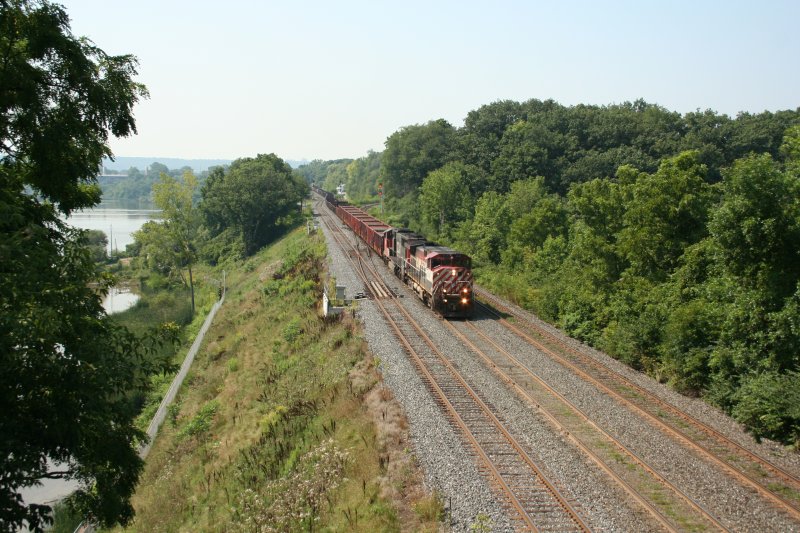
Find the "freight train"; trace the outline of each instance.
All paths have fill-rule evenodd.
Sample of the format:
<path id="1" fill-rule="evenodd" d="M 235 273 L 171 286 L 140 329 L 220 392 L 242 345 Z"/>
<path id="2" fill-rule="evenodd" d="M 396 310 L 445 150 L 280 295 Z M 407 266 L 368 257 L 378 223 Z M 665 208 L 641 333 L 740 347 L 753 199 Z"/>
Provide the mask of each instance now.
<path id="1" fill-rule="evenodd" d="M 376 253 L 400 280 L 411 288 L 425 304 L 444 317 L 471 317 L 474 309 L 473 281 L 470 256 L 429 241 L 423 236 L 404 228 L 397 228 L 390 226 L 318 187 L 312 185 L 313 191 L 323 197 L 328 208 L 338 216 L 370 249 Z"/>

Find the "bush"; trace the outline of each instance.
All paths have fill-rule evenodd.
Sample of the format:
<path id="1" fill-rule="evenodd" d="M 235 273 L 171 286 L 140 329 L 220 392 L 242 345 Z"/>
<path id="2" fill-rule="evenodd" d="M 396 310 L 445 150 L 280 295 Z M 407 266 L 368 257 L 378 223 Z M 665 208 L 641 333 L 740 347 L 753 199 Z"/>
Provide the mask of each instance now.
<path id="1" fill-rule="evenodd" d="M 796 372 L 779 373 L 775 371 L 769 371 L 758 374 L 749 375 L 743 378 L 741 386 L 733 396 L 736 403 L 732 411 L 734 418 L 747 426 L 757 440 L 765 437 L 780 441 L 790 441 L 794 443 L 795 448 L 800 448 L 800 373 Z"/>
<path id="2" fill-rule="evenodd" d="M 294 316 L 284 329 L 283 336 L 286 341 L 291 344 L 300 336 L 303 332 L 300 319 Z"/>
<path id="3" fill-rule="evenodd" d="M 201 435 L 209 431 L 215 414 L 219 406 L 219 401 L 213 400 L 204 405 L 199 411 L 179 432 L 179 438 L 191 437 Z"/>

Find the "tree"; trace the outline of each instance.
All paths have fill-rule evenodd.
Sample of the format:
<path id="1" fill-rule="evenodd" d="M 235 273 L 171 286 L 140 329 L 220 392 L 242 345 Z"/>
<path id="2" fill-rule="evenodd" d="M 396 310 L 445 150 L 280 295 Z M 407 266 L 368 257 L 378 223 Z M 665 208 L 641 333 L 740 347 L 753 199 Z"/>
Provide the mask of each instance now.
<path id="1" fill-rule="evenodd" d="M 132 424 L 135 413 L 127 399 L 129 391 L 148 388 L 149 376 L 159 365 L 148 359 L 147 345 L 107 319 L 97 292 L 88 286 L 95 281 L 107 288 L 109 280 L 99 276 L 81 236 L 61 223 L 60 217 L 98 202 L 101 194 L 95 178 L 103 156 L 109 156 L 108 135 L 125 136 L 136 132 L 132 107 L 147 91 L 134 81 L 137 60 L 130 56 L 109 56 L 89 41 L 72 36 L 65 10 L 46 1 L 11 0 L 0 3 L 0 213 L 0 371 L 0 522 L 12 531 L 25 524 L 39 532 L 47 520 L 48 507 L 24 504 L 17 490 L 45 478 L 72 478 L 81 482 L 75 500 L 79 508 L 106 524 L 128 521 L 133 515 L 129 501 L 142 466 L 135 444 L 145 436 Z M 57 471 L 49 471 L 48 459 L 61 463 Z"/>
<path id="2" fill-rule="evenodd" d="M 241 240 L 245 254 L 250 255 L 275 238 L 288 223 L 299 202 L 308 194 L 308 184 L 301 178 L 296 178 L 288 164 L 273 154 L 260 154 L 254 158 L 244 158 L 234 161 L 226 171 L 219 169 L 211 173 L 202 191 L 202 200 L 200 207 L 206 222 L 215 237 L 227 232 L 232 237 Z"/>
<path id="3" fill-rule="evenodd" d="M 386 148 L 381 159 L 381 175 L 383 176 L 386 194 L 395 199 L 415 192 L 428 174 L 454 158 L 454 151 L 456 144 L 455 130 L 444 118 L 423 124 L 404 127 L 390 136 L 385 143 Z"/>
<path id="4" fill-rule="evenodd" d="M 188 272 L 188 285 L 190 289 L 193 315 L 195 310 L 195 302 L 192 267 L 197 258 L 196 246 L 201 214 L 193 204 L 193 196 L 197 186 L 197 180 L 191 171 L 186 171 L 180 181 L 162 172 L 159 180 L 153 187 L 153 199 L 156 206 L 161 210 L 162 222 L 148 221 L 134 237 L 141 244 L 140 255 L 145 255 L 152 264 L 177 271 L 183 280 L 182 269 L 186 268 Z"/>
<path id="5" fill-rule="evenodd" d="M 502 256 L 504 265 L 513 268 L 520 268 L 526 257 L 542 246 L 547 238 L 567 234 L 567 214 L 563 199 L 556 194 L 548 194 L 543 177 L 536 177 L 531 179 L 514 182 L 511 186 L 511 190 L 505 195 L 507 208 L 511 221 L 507 237 L 507 248 Z"/>
<path id="6" fill-rule="evenodd" d="M 108 239 L 107 235 L 102 230 L 86 230 L 85 235 L 87 246 L 90 250 L 91 256 L 95 262 L 100 262 L 105 261 L 107 257 Z"/>
<path id="7" fill-rule="evenodd" d="M 543 124 L 543 119 L 534 121 L 521 121 L 507 128 L 499 146 L 499 153 L 492 166 L 494 180 L 492 186 L 493 190 L 500 192 L 507 192 L 513 182 L 523 180 L 537 176 L 543 176 L 550 191 L 566 191 L 561 185 L 561 174 L 567 163 L 567 157 L 575 149 L 576 139 L 549 128 Z"/>
<path id="8" fill-rule="evenodd" d="M 477 200 L 474 217 L 469 228 L 468 234 L 475 259 L 482 262 L 490 262 L 496 264 L 500 262 L 501 252 L 505 246 L 509 223 L 508 211 L 504 197 L 493 191 L 487 191 Z"/>
<path id="9" fill-rule="evenodd" d="M 686 152 L 671 159 L 665 160 L 654 175 L 643 174 L 630 186 L 630 194 L 623 219 L 625 227 L 618 233 L 619 252 L 630 262 L 632 273 L 653 280 L 662 281 L 675 267 L 685 248 L 700 241 L 706 235 L 708 214 L 714 195 L 705 181 L 707 170 L 699 161 L 697 152 Z"/>
<path id="10" fill-rule="evenodd" d="M 712 214 L 709 224 L 710 233 L 718 244 L 725 269 L 747 286 L 769 293 L 768 298 L 778 302 L 793 291 L 800 274 L 800 177 L 796 172 L 782 171 L 770 156 L 766 154 L 759 156 L 751 156 L 738 161 L 726 172 L 722 183 L 723 201 Z"/>
<path id="11" fill-rule="evenodd" d="M 373 200 L 377 195 L 377 186 L 380 182 L 379 177 L 381 161 L 381 153 L 370 150 L 367 156 L 352 161 L 347 167 L 347 184 L 346 188 L 349 199 L 356 201 Z"/>
<path id="12" fill-rule="evenodd" d="M 462 156 L 466 162 L 480 167 L 488 174 L 491 169 L 491 163 L 498 156 L 499 144 L 507 128 L 523 118 L 522 105 L 516 101 L 504 100 L 485 105 L 476 110 L 470 111 L 465 119 L 464 126 L 459 132 Z"/>
<path id="13" fill-rule="evenodd" d="M 447 233 L 455 224 L 467 220 L 471 215 L 474 204 L 470 191 L 472 178 L 477 172 L 477 168 L 459 163 L 449 163 L 441 168 L 430 173 L 425 179 L 421 187 L 420 202 L 422 220 L 433 228 L 436 236 L 441 236 Z"/>

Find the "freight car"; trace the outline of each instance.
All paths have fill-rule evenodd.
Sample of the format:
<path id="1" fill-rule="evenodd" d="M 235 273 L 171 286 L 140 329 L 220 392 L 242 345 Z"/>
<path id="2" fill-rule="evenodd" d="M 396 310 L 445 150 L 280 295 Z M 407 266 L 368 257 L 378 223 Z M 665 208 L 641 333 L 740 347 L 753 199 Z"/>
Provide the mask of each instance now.
<path id="1" fill-rule="evenodd" d="M 337 199 L 335 195 L 314 186 L 313 190 L 325 199 L 326 206 L 333 212 L 364 241 L 370 250 L 378 254 L 396 276 L 411 288 L 425 304 L 444 317 L 467 317 L 473 314 L 474 306 L 473 283 L 470 258 L 465 254 L 429 241 L 423 236 L 403 228 L 394 228 L 346 202 Z"/>

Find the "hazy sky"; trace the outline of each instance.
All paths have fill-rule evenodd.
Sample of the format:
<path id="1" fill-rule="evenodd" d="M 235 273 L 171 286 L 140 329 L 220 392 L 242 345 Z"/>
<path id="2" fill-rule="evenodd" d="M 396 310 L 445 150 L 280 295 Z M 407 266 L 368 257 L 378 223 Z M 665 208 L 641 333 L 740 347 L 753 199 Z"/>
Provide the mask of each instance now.
<path id="1" fill-rule="evenodd" d="M 286 159 L 359 157 L 384 148 L 385 138 L 402 126 L 443 118 L 459 127 L 469 111 L 497 100 L 553 99 L 565 105 L 586 103 L 602 105 L 642 99 L 681 112 L 709 109 L 735 116 L 739 111 L 758 112 L 800 107 L 800 1 L 783 1 L 516 1 L 284 1 L 63 0 L 75 35 L 86 36 L 110 54 L 134 53 L 141 61 L 138 80 L 146 84 L 152 97 L 136 106 L 139 136 L 111 142 L 116 155 L 197 158 L 234 158 L 273 152 Z"/>

